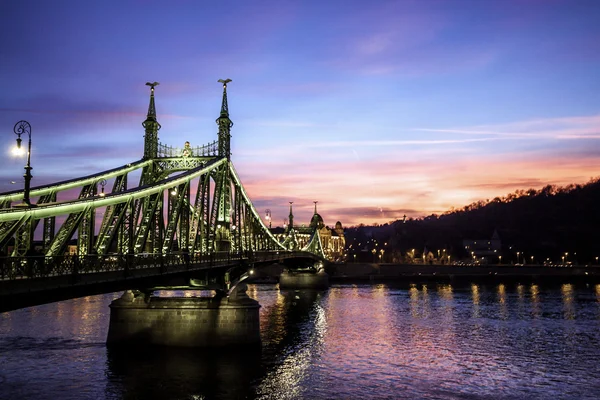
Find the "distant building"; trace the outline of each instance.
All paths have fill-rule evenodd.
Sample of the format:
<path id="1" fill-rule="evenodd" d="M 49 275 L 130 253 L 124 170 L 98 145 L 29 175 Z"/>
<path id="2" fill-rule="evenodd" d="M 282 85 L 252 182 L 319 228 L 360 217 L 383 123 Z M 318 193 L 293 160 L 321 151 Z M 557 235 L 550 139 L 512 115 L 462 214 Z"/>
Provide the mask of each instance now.
<path id="1" fill-rule="evenodd" d="M 320 235 L 324 252 L 328 260 L 333 261 L 339 261 L 344 259 L 345 255 L 344 251 L 345 245 L 345 241 L 344 230 L 340 221 L 336 222 L 335 227 L 332 229 L 325 225 L 323 219 L 317 211 L 317 201 L 315 205 L 314 213 L 308 226 L 304 225 L 298 226 L 294 224 L 292 208 L 292 203 L 290 203 L 290 212 L 288 222 L 283 229 L 279 228 L 272 229 L 274 236 L 289 249 L 300 249 L 307 245 L 315 231 L 318 230 Z"/>
<path id="2" fill-rule="evenodd" d="M 496 230 L 494 230 L 491 238 L 487 239 L 464 239 L 463 244 L 465 251 L 470 255 L 478 258 L 482 257 L 497 256 L 501 255 L 501 240 Z"/>

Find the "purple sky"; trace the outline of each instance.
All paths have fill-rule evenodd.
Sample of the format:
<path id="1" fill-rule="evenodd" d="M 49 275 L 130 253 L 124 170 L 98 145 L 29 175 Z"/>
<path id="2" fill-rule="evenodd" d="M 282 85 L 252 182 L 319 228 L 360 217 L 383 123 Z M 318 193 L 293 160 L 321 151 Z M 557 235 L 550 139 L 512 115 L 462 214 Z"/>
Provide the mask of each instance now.
<path id="1" fill-rule="evenodd" d="M 309 222 L 315 199 L 326 224 L 367 224 L 439 213 L 476 201 L 501 196 L 518 189 L 539 188 L 547 184 L 584 183 L 600 174 L 600 1 L 571 0 L 259 1 L 64 1 L 1 1 L 0 7 L 0 124 L 6 156 L 0 171 L 0 191 L 13 190 L 23 182 L 23 160 L 7 155 L 14 142 L 13 125 L 23 118 L 33 125 L 33 185 L 86 175 L 137 160 L 143 155 L 143 127 L 150 92 L 144 82 L 157 80 L 156 98 L 161 142 L 180 147 L 187 139 L 195 146 L 215 140 L 221 96 L 220 78 L 234 79 L 229 86 L 233 162 L 258 211 L 270 208 L 278 226 L 287 217 L 288 201 L 294 201 L 296 222 Z"/>

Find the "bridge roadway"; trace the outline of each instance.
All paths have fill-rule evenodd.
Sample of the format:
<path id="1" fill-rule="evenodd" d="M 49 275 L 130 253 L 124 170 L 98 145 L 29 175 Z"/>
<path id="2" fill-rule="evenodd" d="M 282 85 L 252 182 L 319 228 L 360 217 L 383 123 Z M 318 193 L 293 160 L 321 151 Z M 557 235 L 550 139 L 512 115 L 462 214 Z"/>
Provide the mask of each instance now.
<path id="1" fill-rule="evenodd" d="M 210 254 L 194 254 L 176 253 L 165 255 L 144 254 L 140 255 L 78 256 L 50 257 L 0 257 L 0 312 L 67 299 L 130 289 L 143 289 L 162 286 L 189 285 L 189 279 L 205 278 L 204 284 L 198 286 L 198 290 L 207 289 L 222 288 L 222 280 L 225 272 L 236 267 L 241 267 L 240 275 L 248 269 L 261 264 L 272 264 L 291 259 L 303 259 L 320 260 L 314 254 L 302 251 L 257 251 L 240 253 L 218 252 Z"/>

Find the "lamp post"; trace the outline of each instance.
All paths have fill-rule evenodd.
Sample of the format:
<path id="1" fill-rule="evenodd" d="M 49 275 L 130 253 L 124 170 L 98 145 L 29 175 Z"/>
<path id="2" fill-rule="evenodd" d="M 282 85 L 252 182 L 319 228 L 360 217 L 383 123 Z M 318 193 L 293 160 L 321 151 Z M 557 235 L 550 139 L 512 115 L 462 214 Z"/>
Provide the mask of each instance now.
<path id="1" fill-rule="evenodd" d="M 101 197 L 105 197 L 105 195 L 104 188 L 106 184 L 106 180 L 104 179 L 103 179 L 99 182 L 101 186 L 101 193 L 98 195 Z"/>
<path id="2" fill-rule="evenodd" d="M 13 131 L 17 136 L 17 146 L 14 153 L 20 154 L 24 153 L 21 147 L 21 141 L 22 143 L 21 135 L 26 134 L 28 135 L 28 139 L 27 162 L 25 168 L 24 166 L 25 172 L 24 177 L 25 181 L 23 201 L 26 205 L 30 207 L 32 206 L 29 195 L 30 193 L 30 184 L 32 176 L 31 171 L 32 168 L 30 164 L 31 148 L 31 126 L 26 120 L 21 120 L 15 124 Z"/>
<path id="3" fill-rule="evenodd" d="M 266 209 L 265 212 L 266 218 L 269 224 L 269 229 L 271 229 L 271 220 L 272 218 L 271 211 L 270 209 Z"/>

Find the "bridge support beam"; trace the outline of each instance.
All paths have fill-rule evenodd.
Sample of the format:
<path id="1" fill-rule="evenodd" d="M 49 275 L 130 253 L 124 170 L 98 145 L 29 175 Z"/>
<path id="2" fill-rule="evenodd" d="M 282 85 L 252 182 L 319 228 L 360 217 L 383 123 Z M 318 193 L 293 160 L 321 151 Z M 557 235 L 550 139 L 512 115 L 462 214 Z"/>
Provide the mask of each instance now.
<path id="1" fill-rule="evenodd" d="M 125 344 L 175 346 L 182 347 L 219 347 L 243 345 L 260 345 L 259 307 L 258 302 L 243 295 L 214 297 L 210 298 L 200 297 L 152 297 L 146 298 L 142 295 L 137 296 L 131 291 L 126 291 L 123 296 L 110 304 L 111 313 L 107 345 Z"/>
<path id="2" fill-rule="evenodd" d="M 329 286 L 329 279 L 328 274 L 321 270 L 319 272 L 305 271 L 284 270 L 280 275 L 279 286 L 282 289 L 327 289 Z"/>

